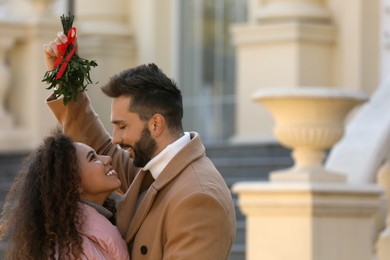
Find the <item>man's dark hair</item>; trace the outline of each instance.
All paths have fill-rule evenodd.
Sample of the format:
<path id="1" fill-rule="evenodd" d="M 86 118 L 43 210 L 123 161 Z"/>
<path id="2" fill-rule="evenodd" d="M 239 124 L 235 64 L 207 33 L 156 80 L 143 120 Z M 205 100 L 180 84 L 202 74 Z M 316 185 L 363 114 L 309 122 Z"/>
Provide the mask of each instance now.
<path id="1" fill-rule="evenodd" d="M 175 82 L 171 79 L 156 65 L 152 63 L 139 66 L 125 70 L 118 74 L 113 76 L 108 83 L 102 87 L 102 91 L 108 96 L 114 98 L 121 96 L 128 96 L 132 98 L 132 102 L 129 105 L 129 111 L 138 114 L 141 120 L 148 120 L 156 113 L 163 115 L 167 123 L 168 128 L 173 132 L 182 131 L 182 121 L 183 114 L 182 95 Z"/>

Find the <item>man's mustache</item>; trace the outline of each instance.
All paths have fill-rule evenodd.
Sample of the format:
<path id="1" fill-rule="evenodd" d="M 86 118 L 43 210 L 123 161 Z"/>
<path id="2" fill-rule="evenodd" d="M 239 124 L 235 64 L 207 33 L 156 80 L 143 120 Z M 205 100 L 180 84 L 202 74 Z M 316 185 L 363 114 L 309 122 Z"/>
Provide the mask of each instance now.
<path id="1" fill-rule="evenodd" d="M 133 147 L 127 144 L 120 144 L 119 147 L 120 145 L 121 149 L 127 150 L 128 149 Z"/>

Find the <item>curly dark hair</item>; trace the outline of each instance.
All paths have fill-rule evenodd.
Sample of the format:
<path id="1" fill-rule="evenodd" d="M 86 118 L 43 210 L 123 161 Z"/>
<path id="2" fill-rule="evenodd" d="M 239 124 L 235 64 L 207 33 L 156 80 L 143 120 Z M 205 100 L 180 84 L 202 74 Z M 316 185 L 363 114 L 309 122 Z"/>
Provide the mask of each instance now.
<path id="1" fill-rule="evenodd" d="M 118 74 L 111 77 L 109 82 L 100 89 L 108 96 L 114 98 L 121 96 L 130 96 L 132 101 L 128 108 L 130 112 L 137 113 L 142 121 L 149 120 L 154 114 L 158 113 L 164 116 L 168 126 L 172 133 L 180 133 L 183 131 L 182 124 L 183 112 L 182 95 L 180 90 L 174 81 L 170 78 L 154 63 L 141 65 L 123 71 Z"/>
<path id="2" fill-rule="evenodd" d="M 43 143 L 25 159 L 23 168 L 16 177 L 7 196 L 3 209 L 0 225 L 0 239 L 8 241 L 8 246 L 6 254 L 6 259 L 54 259 L 57 252 L 59 259 L 79 259 L 82 254 L 82 238 L 77 227 L 82 226 L 82 217 L 78 206 L 80 182 L 78 160 L 76 154 L 76 149 L 71 139 L 57 129 L 52 135 L 44 139 Z"/>

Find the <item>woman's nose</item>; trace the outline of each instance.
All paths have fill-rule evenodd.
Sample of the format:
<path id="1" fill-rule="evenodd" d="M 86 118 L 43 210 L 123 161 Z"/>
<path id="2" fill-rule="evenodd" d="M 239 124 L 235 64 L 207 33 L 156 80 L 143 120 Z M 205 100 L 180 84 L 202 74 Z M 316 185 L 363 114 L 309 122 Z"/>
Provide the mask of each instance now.
<path id="1" fill-rule="evenodd" d="M 112 161 L 112 157 L 110 156 L 102 156 L 101 160 L 103 161 L 104 165 L 107 165 L 111 163 Z"/>

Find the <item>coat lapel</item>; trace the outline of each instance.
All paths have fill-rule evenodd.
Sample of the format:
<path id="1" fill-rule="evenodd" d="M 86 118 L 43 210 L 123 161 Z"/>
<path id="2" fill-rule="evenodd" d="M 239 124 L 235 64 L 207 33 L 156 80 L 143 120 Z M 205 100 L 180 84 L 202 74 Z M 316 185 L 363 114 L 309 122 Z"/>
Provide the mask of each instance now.
<path id="1" fill-rule="evenodd" d="M 128 232 L 128 228 L 130 224 L 131 219 L 133 218 L 137 202 L 138 195 L 142 184 L 145 173 L 144 171 L 139 171 L 119 204 L 117 212 L 116 223 L 118 229 L 124 238 L 127 232 Z"/>
<path id="2" fill-rule="evenodd" d="M 127 200 L 130 202 L 121 206 L 122 207 L 130 207 L 127 211 L 131 210 L 124 220 L 126 223 L 125 229 L 120 230 L 122 235 L 129 244 L 134 238 L 147 215 L 155 199 L 158 192 L 162 189 L 170 182 L 186 167 L 193 161 L 203 156 L 204 156 L 205 150 L 198 135 L 191 134 L 191 143 L 182 149 L 174 158 L 164 169 L 158 178 L 154 181 L 137 210 L 135 210 L 137 200 L 144 174 L 142 174 L 142 179 L 139 183 L 135 184 L 137 178 L 141 174 L 138 174 L 129 189 L 127 197 L 131 198 L 124 198 L 125 202 Z"/>
<path id="3" fill-rule="evenodd" d="M 133 240 L 134 237 L 143 222 L 149 211 L 158 192 L 152 184 L 146 194 L 143 200 L 140 204 L 135 213 L 134 217 L 131 219 L 127 234 L 126 233 L 125 239 L 128 243 Z"/>

